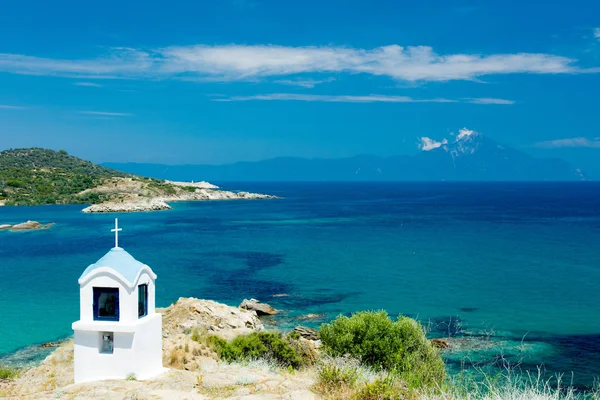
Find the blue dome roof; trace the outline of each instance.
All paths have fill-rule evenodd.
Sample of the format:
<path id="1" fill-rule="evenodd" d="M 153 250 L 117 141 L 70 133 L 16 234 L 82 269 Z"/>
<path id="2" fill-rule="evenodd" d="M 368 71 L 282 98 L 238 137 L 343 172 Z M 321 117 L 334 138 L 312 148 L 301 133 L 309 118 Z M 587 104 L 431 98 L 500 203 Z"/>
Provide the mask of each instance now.
<path id="1" fill-rule="evenodd" d="M 82 279 L 87 275 L 100 268 L 109 268 L 115 271 L 121 275 L 131 284 L 133 284 L 139 273 L 142 268 L 146 267 L 146 265 L 138 261 L 126 251 L 119 247 L 113 248 L 95 263 L 88 266 L 78 280 Z"/>

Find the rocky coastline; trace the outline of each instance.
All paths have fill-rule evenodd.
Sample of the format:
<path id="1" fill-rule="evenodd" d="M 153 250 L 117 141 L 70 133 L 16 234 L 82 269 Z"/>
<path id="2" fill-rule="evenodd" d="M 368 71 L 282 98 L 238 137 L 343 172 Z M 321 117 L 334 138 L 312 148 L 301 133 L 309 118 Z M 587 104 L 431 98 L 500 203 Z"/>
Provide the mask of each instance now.
<path id="1" fill-rule="evenodd" d="M 170 210 L 171 206 L 167 203 L 181 201 L 243 200 L 277 199 L 276 196 L 254 193 L 243 191 L 237 192 L 222 190 L 217 186 L 206 182 L 178 182 L 168 181 L 158 184 L 149 183 L 130 178 L 115 178 L 102 186 L 84 191 L 81 195 L 97 194 L 110 199 L 82 209 L 83 213 L 102 213 L 135 212 Z"/>
<path id="2" fill-rule="evenodd" d="M 161 199 L 146 199 L 142 198 L 136 201 L 127 201 L 121 202 L 111 201 L 89 206 L 83 209 L 82 212 L 87 213 L 105 213 L 128 212 L 137 212 L 171 210 L 171 207 Z"/>
<path id="3" fill-rule="evenodd" d="M 0 398 L 15 399 L 64 399 L 79 398 L 116 399 L 150 398 L 155 399 L 283 399 L 320 399 L 311 389 L 315 382 L 313 370 L 299 371 L 275 370 L 268 364 L 233 364 L 222 362 L 214 351 L 201 344 L 194 336 L 202 332 L 229 340 L 241 335 L 264 331 L 264 327 L 255 311 L 226 305 L 214 301 L 191 298 L 181 298 L 167 308 L 157 309 L 163 316 L 163 365 L 170 370 L 159 377 L 147 381 L 121 380 L 73 384 L 73 339 L 63 342 L 38 366 L 23 370 L 15 380 L 0 380 Z M 318 340 L 313 331 L 300 329 L 298 334 L 306 336 L 305 342 L 318 347 Z M 48 343 L 53 348 L 57 343 Z"/>
<path id="4" fill-rule="evenodd" d="M 0 224 L 0 231 L 6 230 L 15 231 L 41 230 L 50 228 L 55 224 L 53 223 L 43 224 L 37 221 L 29 221 L 13 225 L 9 224 Z"/>

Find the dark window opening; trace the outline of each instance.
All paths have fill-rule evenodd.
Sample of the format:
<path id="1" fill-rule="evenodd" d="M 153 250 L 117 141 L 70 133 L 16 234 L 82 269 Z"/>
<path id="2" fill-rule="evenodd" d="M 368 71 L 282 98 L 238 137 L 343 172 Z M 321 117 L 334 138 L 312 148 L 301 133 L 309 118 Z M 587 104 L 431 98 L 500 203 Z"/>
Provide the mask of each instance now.
<path id="1" fill-rule="evenodd" d="M 111 332 L 104 332 L 102 333 L 101 334 L 101 340 L 100 353 L 105 354 L 113 354 L 114 350 L 114 334 Z"/>
<path id="2" fill-rule="evenodd" d="M 93 306 L 94 320 L 119 321 L 119 288 L 99 288 L 93 287 Z"/>
<path id="3" fill-rule="evenodd" d="M 138 286 L 138 317 L 141 318 L 147 315 L 148 313 L 148 286 L 147 284 L 143 284 Z"/>

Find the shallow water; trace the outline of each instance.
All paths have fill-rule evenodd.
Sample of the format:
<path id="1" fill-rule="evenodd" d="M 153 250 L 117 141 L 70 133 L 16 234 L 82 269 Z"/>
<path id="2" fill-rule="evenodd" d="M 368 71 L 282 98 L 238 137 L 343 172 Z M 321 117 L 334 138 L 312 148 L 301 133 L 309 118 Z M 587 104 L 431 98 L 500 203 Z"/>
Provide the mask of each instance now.
<path id="1" fill-rule="evenodd" d="M 447 356 L 452 364 L 465 355 L 493 363 L 498 352 L 513 353 L 511 360 L 529 368 L 542 362 L 549 371 L 574 372 L 576 384 L 587 385 L 600 373 L 600 253 L 600 184 L 590 183 L 498 184 L 330 183 L 225 184 L 226 186 L 283 195 L 282 200 L 176 203 L 172 211 L 117 215 L 123 228 L 119 243 L 135 257 L 151 266 L 157 272 L 157 304 L 164 307 L 182 296 L 208 298 L 234 305 L 251 296 L 287 311 L 275 322 L 285 328 L 300 323 L 293 318 L 310 313 L 325 314 L 324 321 L 339 314 L 366 309 L 386 309 L 391 315 L 404 314 L 421 319 L 436 336 L 456 335 L 489 338 L 501 345 L 472 353 Z M 70 335 L 72 322 L 78 318 L 78 278 L 85 267 L 99 258 L 114 245 L 111 229 L 115 215 L 89 215 L 80 213 L 81 206 L 0 207 L 0 223 L 15 223 L 30 219 L 57 223 L 51 230 L 32 232 L 0 232 L 0 353 L 10 353 L 27 346 Z"/>

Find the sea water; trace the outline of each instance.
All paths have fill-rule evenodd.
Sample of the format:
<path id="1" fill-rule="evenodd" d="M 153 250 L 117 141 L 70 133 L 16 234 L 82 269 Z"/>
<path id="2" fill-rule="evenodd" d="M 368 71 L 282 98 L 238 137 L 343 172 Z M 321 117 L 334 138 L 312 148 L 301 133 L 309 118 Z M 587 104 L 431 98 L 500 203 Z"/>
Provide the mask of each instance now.
<path id="1" fill-rule="evenodd" d="M 40 359 L 35 345 L 71 335 L 71 323 L 79 318 L 78 278 L 87 266 L 103 256 L 114 244 L 114 217 L 120 217 L 120 245 L 157 273 L 157 306 L 167 306 L 180 297 L 206 298 L 236 306 L 245 298 L 259 298 L 284 312 L 270 323 L 284 329 L 300 324 L 316 326 L 337 316 L 361 310 L 386 310 L 393 318 L 400 314 L 420 319 L 432 337 L 455 336 L 457 345 L 445 357 L 452 371 L 471 365 L 501 368 L 509 364 L 532 370 L 541 365 L 550 373 L 565 373 L 577 386 L 590 386 L 600 372 L 600 183 L 227 183 L 223 188 L 250 190 L 282 196 L 277 200 L 192 202 L 174 203 L 171 211 L 145 213 L 93 215 L 81 213 L 81 206 L 0 207 L 0 224 L 33 220 L 57 223 L 49 230 L 22 232 L 0 231 L 0 363 L 19 363 Z M 317 314 L 316 319 L 304 320 L 306 314 Z"/>

